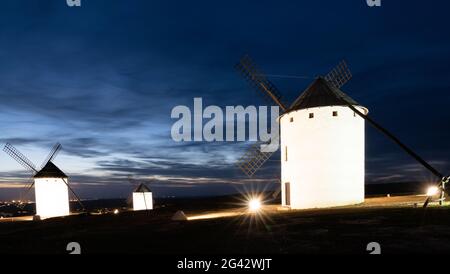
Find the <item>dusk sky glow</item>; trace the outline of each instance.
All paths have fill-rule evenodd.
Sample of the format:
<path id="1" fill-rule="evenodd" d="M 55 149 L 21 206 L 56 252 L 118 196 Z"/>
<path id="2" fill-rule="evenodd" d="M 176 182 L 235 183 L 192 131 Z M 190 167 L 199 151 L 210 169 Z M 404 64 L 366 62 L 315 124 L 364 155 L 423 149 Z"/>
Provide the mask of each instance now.
<path id="1" fill-rule="evenodd" d="M 8 0 L 0 4 L 0 147 L 10 142 L 39 166 L 55 142 L 61 142 L 63 149 L 54 162 L 69 176 L 69 181 L 82 198 L 103 198 L 128 197 L 133 187 L 126 181 L 129 173 L 149 183 L 156 196 L 195 196 L 229 194 L 249 183 L 274 184 L 279 172 L 279 155 L 273 157 L 254 179 L 247 179 L 233 163 L 250 144 L 242 143 L 173 142 L 169 132 L 174 121 L 170 116 L 172 108 L 179 105 L 193 106 L 193 97 L 202 97 L 204 105 L 232 106 L 267 105 L 234 69 L 240 57 L 248 53 L 267 74 L 302 76 L 297 78 L 271 78 L 288 102 L 292 102 L 318 74 L 325 74 L 342 59 L 346 59 L 354 78 L 341 89 L 370 110 L 370 115 L 445 174 L 449 171 L 450 136 L 448 104 L 450 100 L 450 24 L 448 1 L 383 1 L 382 8 L 369 8 L 364 1 L 196 1 L 186 2 L 131 0 L 84 0 L 81 8 L 69 8 L 63 0 L 40 1 Z M 366 125 L 366 183 L 434 180 L 431 174 L 378 132 Z M 0 155 L 0 200 L 18 198 L 21 188 L 29 177 L 23 168 L 2 151 Z"/>

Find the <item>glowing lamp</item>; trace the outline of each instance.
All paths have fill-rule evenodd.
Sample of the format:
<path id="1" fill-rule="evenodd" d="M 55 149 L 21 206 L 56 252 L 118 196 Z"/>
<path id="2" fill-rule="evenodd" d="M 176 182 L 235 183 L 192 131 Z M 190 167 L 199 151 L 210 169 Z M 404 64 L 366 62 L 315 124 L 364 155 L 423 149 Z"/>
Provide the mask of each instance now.
<path id="1" fill-rule="evenodd" d="M 248 206 L 249 206 L 249 210 L 252 212 L 256 212 L 260 210 L 261 208 L 261 203 L 260 199 L 256 198 L 254 198 L 250 200 Z"/>
<path id="2" fill-rule="evenodd" d="M 428 188 L 426 195 L 431 197 L 432 196 L 436 196 L 434 195 L 438 194 L 439 190 L 438 187 L 434 186 L 432 186 Z"/>

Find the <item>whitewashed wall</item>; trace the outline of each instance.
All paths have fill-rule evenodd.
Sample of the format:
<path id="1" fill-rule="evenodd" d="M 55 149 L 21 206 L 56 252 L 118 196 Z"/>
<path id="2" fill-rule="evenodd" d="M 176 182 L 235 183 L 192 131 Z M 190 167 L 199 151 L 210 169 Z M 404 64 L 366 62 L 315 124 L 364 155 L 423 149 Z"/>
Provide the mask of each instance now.
<path id="1" fill-rule="evenodd" d="M 346 106 L 330 106 L 305 109 L 291 112 L 280 117 L 281 136 L 282 205 L 286 207 L 285 183 L 290 182 L 291 208 L 298 209 L 329 207 L 362 203 L 364 199 L 365 167 L 365 121 Z M 358 107 L 363 113 L 367 114 L 367 109 Z M 333 111 L 337 111 L 337 117 L 333 117 Z M 314 118 L 309 118 L 310 113 L 314 113 Z M 286 146 L 287 148 L 287 162 L 286 159 Z"/>
<path id="2" fill-rule="evenodd" d="M 133 210 L 137 211 L 138 210 L 149 210 L 153 209 L 153 203 L 152 192 L 133 192 Z"/>
<path id="3" fill-rule="evenodd" d="M 38 215 L 42 218 L 48 218 L 61 216 L 65 216 L 70 214 L 69 203 L 69 197 L 68 188 L 62 179 L 58 178 L 36 178 L 35 181 L 35 189 L 36 211 L 36 215 Z"/>

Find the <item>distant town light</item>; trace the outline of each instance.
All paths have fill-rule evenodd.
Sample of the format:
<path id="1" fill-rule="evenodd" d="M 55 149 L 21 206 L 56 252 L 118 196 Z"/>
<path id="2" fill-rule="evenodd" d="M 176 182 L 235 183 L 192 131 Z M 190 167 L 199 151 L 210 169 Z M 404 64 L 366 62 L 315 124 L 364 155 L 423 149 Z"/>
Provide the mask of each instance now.
<path id="1" fill-rule="evenodd" d="M 114 214 L 118 214 L 119 212 L 118 208 L 117 210 L 116 208 L 113 212 Z"/>

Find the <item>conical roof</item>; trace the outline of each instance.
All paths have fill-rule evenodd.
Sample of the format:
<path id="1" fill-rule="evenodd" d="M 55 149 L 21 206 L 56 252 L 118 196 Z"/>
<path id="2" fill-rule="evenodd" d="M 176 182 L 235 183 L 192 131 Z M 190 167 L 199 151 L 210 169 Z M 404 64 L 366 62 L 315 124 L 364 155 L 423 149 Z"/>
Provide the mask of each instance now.
<path id="1" fill-rule="evenodd" d="M 188 219 L 187 217 L 183 211 L 178 211 L 172 216 L 171 220 L 176 221 L 187 221 Z"/>
<path id="2" fill-rule="evenodd" d="M 339 89 L 335 87 L 322 77 L 319 77 L 296 99 L 287 112 L 291 111 L 304 109 L 316 107 L 329 106 L 341 106 L 347 104 L 340 98 L 344 98 L 353 105 L 360 105 L 354 100 L 346 94 Z"/>
<path id="3" fill-rule="evenodd" d="M 67 178 L 69 177 L 54 164 L 50 161 L 33 177 L 36 178 Z"/>
<path id="4" fill-rule="evenodd" d="M 142 183 L 132 192 L 151 192 L 150 188 L 143 183 Z"/>

